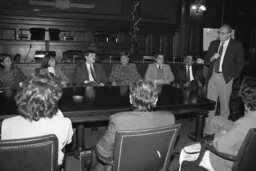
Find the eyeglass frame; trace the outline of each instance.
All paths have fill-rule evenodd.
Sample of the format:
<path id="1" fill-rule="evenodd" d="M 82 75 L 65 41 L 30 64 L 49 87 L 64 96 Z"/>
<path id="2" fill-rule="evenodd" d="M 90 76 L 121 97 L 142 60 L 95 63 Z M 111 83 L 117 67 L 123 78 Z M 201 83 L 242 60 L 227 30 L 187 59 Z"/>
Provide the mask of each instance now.
<path id="1" fill-rule="evenodd" d="M 229 33 L 231 32 L 226 32 L 226 33 L 219 31 L 216 32 L 219 34 L 224 35 Z"/>

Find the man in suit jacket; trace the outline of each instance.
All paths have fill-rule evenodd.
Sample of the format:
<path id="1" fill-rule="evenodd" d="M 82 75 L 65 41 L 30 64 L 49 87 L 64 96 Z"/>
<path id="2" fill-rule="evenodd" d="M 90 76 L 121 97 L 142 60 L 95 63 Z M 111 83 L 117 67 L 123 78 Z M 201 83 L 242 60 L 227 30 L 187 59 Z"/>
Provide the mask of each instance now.
<path id="1" fill-rule="evenodd" d="M 113 159 L 114 148 L 116 132 L 119 130 L 135 130 L 142 129 L 155 128 L 163 126 L 171 125 L 175 123 L 175 119 L 173 114 L 168 111 L 151 111 L 155 106 L 158 99 L 158 89 L 156 85 L 151 81 L 143 81 L 141 80 L 133 84 L 133 85 L 130 89 L 130 102 L 135 109 L 132 111 L 122 112 L 112 115 L 109 120 L 109 125 L 107 130 L 104 136 L 100 139 L 96 145 L 96 149 L 98 155 L 102 158 L 109 160 Z M 97 163 L 93 170 L 99 171 L 104 170 L 104 165 Z"/>
<path id="2" fill-rule="evenodd" d="M 205 82 L 205 77 L 204 79 L 203 72 L 202 67 L 201 67 L 198 65 L 192 65 L 194 64 L 192 55 L 187 55 L 185 59 L 184 60 L 185 65 L 182 66 L 177 69 L 178 73 L 177 74 L 176 80 L 180 88 L 188 88 L 191 92 L 193 91 L 197 91 L 199 87 L 202 87 Z"/>
<path id="3" fill-rule="evenodd" d="M 73 79 L 73 83 L 77 85 L 83 85 L 85 84 L 89 86 L 99 85 L 103 86 L 108 80 L 107 76 L 106 76 L 105 72 L 102 68 L 102 67 L 96 64 L 95 63 L 96 55 L 95 51 L 91 50 L 88 50 L 84 52 L 84 56 L 86 61 L 81 63 L 76 66 L 74 73 Z"/>
<path id="4" fill-rule="evenodd" d="M 149 65 L 146 72 L 145 77 L 146 80 L 150 80 L 154 82 L 156 82 L 160 84 L 170 84 L 173 80 L 174 82 L 174 77 L 169 65 L 168 64 L 164 64 L 164 55 L 160 53 L 156 56 L 156 63 L 152 64 L 149 64 Z"/>
<path id="5" fill-rule="evenodd" d="M 230 96 L 232 91 L 233 80 L 239 77 L 244 64 L 244 55 L 243 48 L 241 43 L 231 38 L 231 34 L 232 28 L 228 25 L 224 25 L 220 27 L 219 34 L 219 40 L 211 42 L 208 51 L 205 56 L 205 63 L 210 65 L 208 73 L 208 79 L 207 98 L 216 102 L 219 97 L 220 105 L 220 115 L 226 118 L 228 118 L 230 112 L 229 107 Z M 209 134 L 208 128 L 210 119 L 214 117 L 217 105 L 215 105 L 215 109 L 209 112 L 208 117 L 206 120 L 206 124 L 205 128 L 204 133 Z"/>

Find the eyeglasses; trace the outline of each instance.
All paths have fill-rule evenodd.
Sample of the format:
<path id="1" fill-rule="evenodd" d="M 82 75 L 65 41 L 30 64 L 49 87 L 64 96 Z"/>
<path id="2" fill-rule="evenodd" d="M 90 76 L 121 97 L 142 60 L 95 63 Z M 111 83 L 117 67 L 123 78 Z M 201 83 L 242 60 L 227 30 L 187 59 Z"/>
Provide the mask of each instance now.
<path id="1" fill-rule="evenodd" d="M 217 33 L 222 35 L 230 33 L 231 32 L 225 32 L 227 33 L 218 31 Z"/>

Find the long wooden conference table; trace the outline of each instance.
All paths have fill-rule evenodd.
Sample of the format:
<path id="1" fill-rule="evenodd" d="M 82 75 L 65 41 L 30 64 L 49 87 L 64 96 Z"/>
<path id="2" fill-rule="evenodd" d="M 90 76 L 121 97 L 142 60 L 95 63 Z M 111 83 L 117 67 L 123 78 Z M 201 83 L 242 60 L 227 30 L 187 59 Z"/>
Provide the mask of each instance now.
<path id="1" fill-rule="evenodd" d="M 132 110 L 129 100 L 129 86 L 106 86 L 104 87 L 73 87 L 63 88 L 63 95 L 59 102 L 59 109 L 63 112 L 64 116 L 70 118 L 72 122 L 77 125 L 76 138 L 76 150 L 80 151 L 85 149 L 84 144 L 84 126 L 90 122 L 92 123 L 102 121 L 108 121 L 110 115 L 118 112 Z M 215 102 L 195 94 L 189 94 L 189 92 L 170 86 L 162 86 L 160 92 L 156 110 L 167 110 L 173 112 L 176 117 L 183 116 L 196 117 L 196 128 L 195 132 L 197 142 L 202 137 L 205 117 L 207 116 L 208 111 L 214 109 Z M 0 90 L 0 122 L 4 119 L 13 116 L 18 113 L 14 98 L 16 90 L 7 89 L 5 90 Z M 73 99 L 74 94 L 83 96 L 82 101 L 76 103 Z"/>

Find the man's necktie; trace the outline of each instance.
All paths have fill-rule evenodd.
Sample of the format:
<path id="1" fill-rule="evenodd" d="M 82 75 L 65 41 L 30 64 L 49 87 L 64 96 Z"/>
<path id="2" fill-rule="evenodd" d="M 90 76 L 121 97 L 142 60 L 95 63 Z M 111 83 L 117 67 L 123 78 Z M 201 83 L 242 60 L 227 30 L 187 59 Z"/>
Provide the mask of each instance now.
<path id="1" fill-rule="evenodd" d="M 220 63 L 223 49 L 223 43 L 221 43 L 221 45 L 218 51 L 218 52 L 220 56 L 219 57 L 215 62 L 215 72 L 219 72 L 220 67 Z"/>
<path id="2" fill-rule="evenodd" d="M 162 69 L 162 67 L 163 66 L 159 65 L 158 69 Z"/>
<path id="3" fill-rule="evenodd" d="M 94 80 L 95 82 L 96 80 L 96 79 L 94 71 L 92 67 L 92 65 L 90 65 L 90 71 L 92 76 Z"/>

